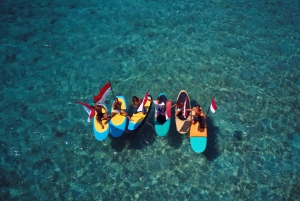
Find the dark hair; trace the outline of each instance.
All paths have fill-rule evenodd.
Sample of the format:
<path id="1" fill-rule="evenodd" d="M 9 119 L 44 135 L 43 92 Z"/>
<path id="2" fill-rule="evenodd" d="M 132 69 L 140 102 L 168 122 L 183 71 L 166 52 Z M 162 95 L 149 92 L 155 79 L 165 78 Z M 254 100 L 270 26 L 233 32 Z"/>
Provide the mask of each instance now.
<path id="1" fill-rule="evenodd" d="M 202 107 L 200 105 L 196 105 L 195 107 L 200 106 L 198 107 Z"/>
<path id="2" fill-rule="evenodd" d="M 140 100 L 139 99 L 139 98 L 135 96 L 134 97 L 133 95 L 132 100 L 134 103 L 134 99 Z"/>

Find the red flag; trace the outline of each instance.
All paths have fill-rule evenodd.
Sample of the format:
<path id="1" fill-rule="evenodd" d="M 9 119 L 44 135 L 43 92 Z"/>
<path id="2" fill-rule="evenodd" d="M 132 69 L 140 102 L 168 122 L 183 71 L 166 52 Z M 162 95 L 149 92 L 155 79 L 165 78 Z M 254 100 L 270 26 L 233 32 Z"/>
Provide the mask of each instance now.
<path id="1" fill-rule="evenodd" d="M 146 104 L 146 103 L 148 99 L 149 90 L 148 90 L 145 95 L 142 102 L 139 107 L 137 111 L 140 112 L 142 112 L 145 104 Z"/>
<path id="2" fill-rule="evenodd" d="M 215 102 L 214 98 L 212 98 L 212 103 L 211 101 L 210 109 L 212 113 L 215 113 L 217 109 L 217 106 Z"/>
<path id="3" fill-rule="evenodd" d="M 90 121 L 90 119 L 95 116 L 95 112 L 94 108 L 87 104 L 83 102 L 75 102 L 82 105 L 83 105 L 84 108 L 89 115 L 88 119 L 87 120 L 89 123 Z"/>
<path id="4" fill-rule="evenodd" d="M 103 86 L 100 90 L 99 94 L 96 96 L 94 96 L 94 102 L 98 105 L 104 104 L 105 100 L 108 95 L 112 90 L 111 89 L 111 85 L 109 81 L 108 83 Z"/>
<path id="5" fill-rule="evenodd" d="M 184 118 L 186 118 L 188 114 L 187 113 L 186 105 L 188 101 L 188 100 L 187 96 L 184 103 L 183 114 Z"/>
<path id="6" fill-rule="evenodd" d="M 172 100 L 168 100 L 167 102 L 166 100 L 166 110 L 165 117 L 166 115 L 166 120 L 171 118 L 171 112 Z"/>

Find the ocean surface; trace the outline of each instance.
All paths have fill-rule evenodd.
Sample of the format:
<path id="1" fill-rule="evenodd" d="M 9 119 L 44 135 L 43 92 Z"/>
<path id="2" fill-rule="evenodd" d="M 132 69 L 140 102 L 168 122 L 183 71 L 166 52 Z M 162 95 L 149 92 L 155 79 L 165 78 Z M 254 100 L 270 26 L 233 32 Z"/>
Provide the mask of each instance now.
<path id="1" fill-rule="evenodd" d="M 230 200 L 300 200 L 300 2 L 295 0 L 282 1 L 276 0 L 249 1 L 235 0 L 186 1 L 172 0 L 161 1 L 149 0 L 105 1 L 67 1 L 8 0 L 0 2 L 0 84 L 1 88 L 0 97 L 0 200 L 129 200 L 169 201 Z M 204 153 L 198 155 L 192 151 L 188 137 L 177 132 L 174 120 L 167 136 L 158 138 L 153 128 L 153 111 L 141 130 L 133 138 L 125 135 L 119 138 L 108 137 L 105 141 L 97 141 L 94 136 L 91 123 L 86 122 L 88 116 L 84 109 L 73 101 L 83 101 L 93 105 L 93 97 L 109 79 L 115 94 L 124 94 L 129 108 L 132 95 L 142 97 L 148 89 L 155 99 L 160 92 L 166 92 L 170 99 L 176 100 L 179 91 L 183 89 L 188 92 L 193 106 L 199 104 L 207 111 L 212 97 L 216 97 L 217 111 L 207 115 L 208 131 L 208 146 Z M 105 102 L 110 106 L 114 96 L 109 95 Z"/>

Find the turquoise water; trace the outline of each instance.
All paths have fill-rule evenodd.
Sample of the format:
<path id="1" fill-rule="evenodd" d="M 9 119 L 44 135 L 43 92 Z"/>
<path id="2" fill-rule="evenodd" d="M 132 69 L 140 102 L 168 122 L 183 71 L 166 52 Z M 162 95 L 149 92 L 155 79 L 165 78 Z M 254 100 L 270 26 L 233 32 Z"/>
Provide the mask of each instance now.
<path id="1" fill-rule="evenodd" d="M 298 1 L 233 1 L 229 0 L 197 1 L 193 0 L 179 1 L 130 0 L 126 1 L 9 1 L 0 2 L 0 58 L 1 62 L 0 123 L 1 146 L 0 189 L 1 200 L 196 200 L 300 200 L 300 94 L 300 6 Z M 107 138 L 104 142 L 95 141 L 91 123 L 86 122 L 87 115 L 83 108 L 73 102 L 78 100 L 93 104 L 93 96 L 110 79 L 115 94 L 121 93 L 126 95 L 128 106 L 133 95 L 142 97 L 148 88 L 154 98 L 163 91 L 175 100 L 180 89 L 188 91 L 193 105 L 199 104 L 208 109 L 212 96 L 216 97 L 218 108 L 217 113 L 208 115 L 208 146 L 204 154 L 196 154 L 191 150 L 188 138 L 177 133 L 174 121 L 167 136 L 162 138 L 157 137 L 153 129 L 153 113 L 148 121 L 135 137 Z M 111 94 L 106 101 L 109 106 L 113 99 Z"/>

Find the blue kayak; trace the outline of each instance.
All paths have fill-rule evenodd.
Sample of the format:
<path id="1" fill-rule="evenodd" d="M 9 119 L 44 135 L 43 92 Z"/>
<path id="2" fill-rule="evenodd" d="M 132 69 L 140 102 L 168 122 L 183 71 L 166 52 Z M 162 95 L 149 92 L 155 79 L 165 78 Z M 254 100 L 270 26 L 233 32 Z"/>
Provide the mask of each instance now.
<path id="1" fill-rule="evenodd" d="M 109 129 L 110 125 L 108 123 L 106 124 L 104 123 L 108 120 L 102 120 L 102 124 L 104 127 L 103 129 L 101 125 L 96 119 L 97 112 L 95 110 L 95 116 L 92 118 L 93 126 L 94 135 L 97 140 L 102 141 L 107 138 L 107 137 L 109 133 Z M 103 108 L 102 111 L 103 113 L 108 112 L 108 110 L 106 104 L 103 104 L 104 108 L 105 106 L 106 112 Z"/>
<path id="2" fill-rule="evenodd" d="M 126 128 L 127 122 L 127 117 L 121 114 L 117 114 L 110 120 L 109 125 L 110 123 L 110 132 L 113 137 L 118 137 L 122 136 Z M 117 97 L 119 102 L 121 102 L 121 109 L 126 111 L 127 108 L 126 103 L 125 97 L 122 95 L 120 94 L 115 97 Z M 112 112 L 113 110 L 113 106 L 111 110 Z"/>

